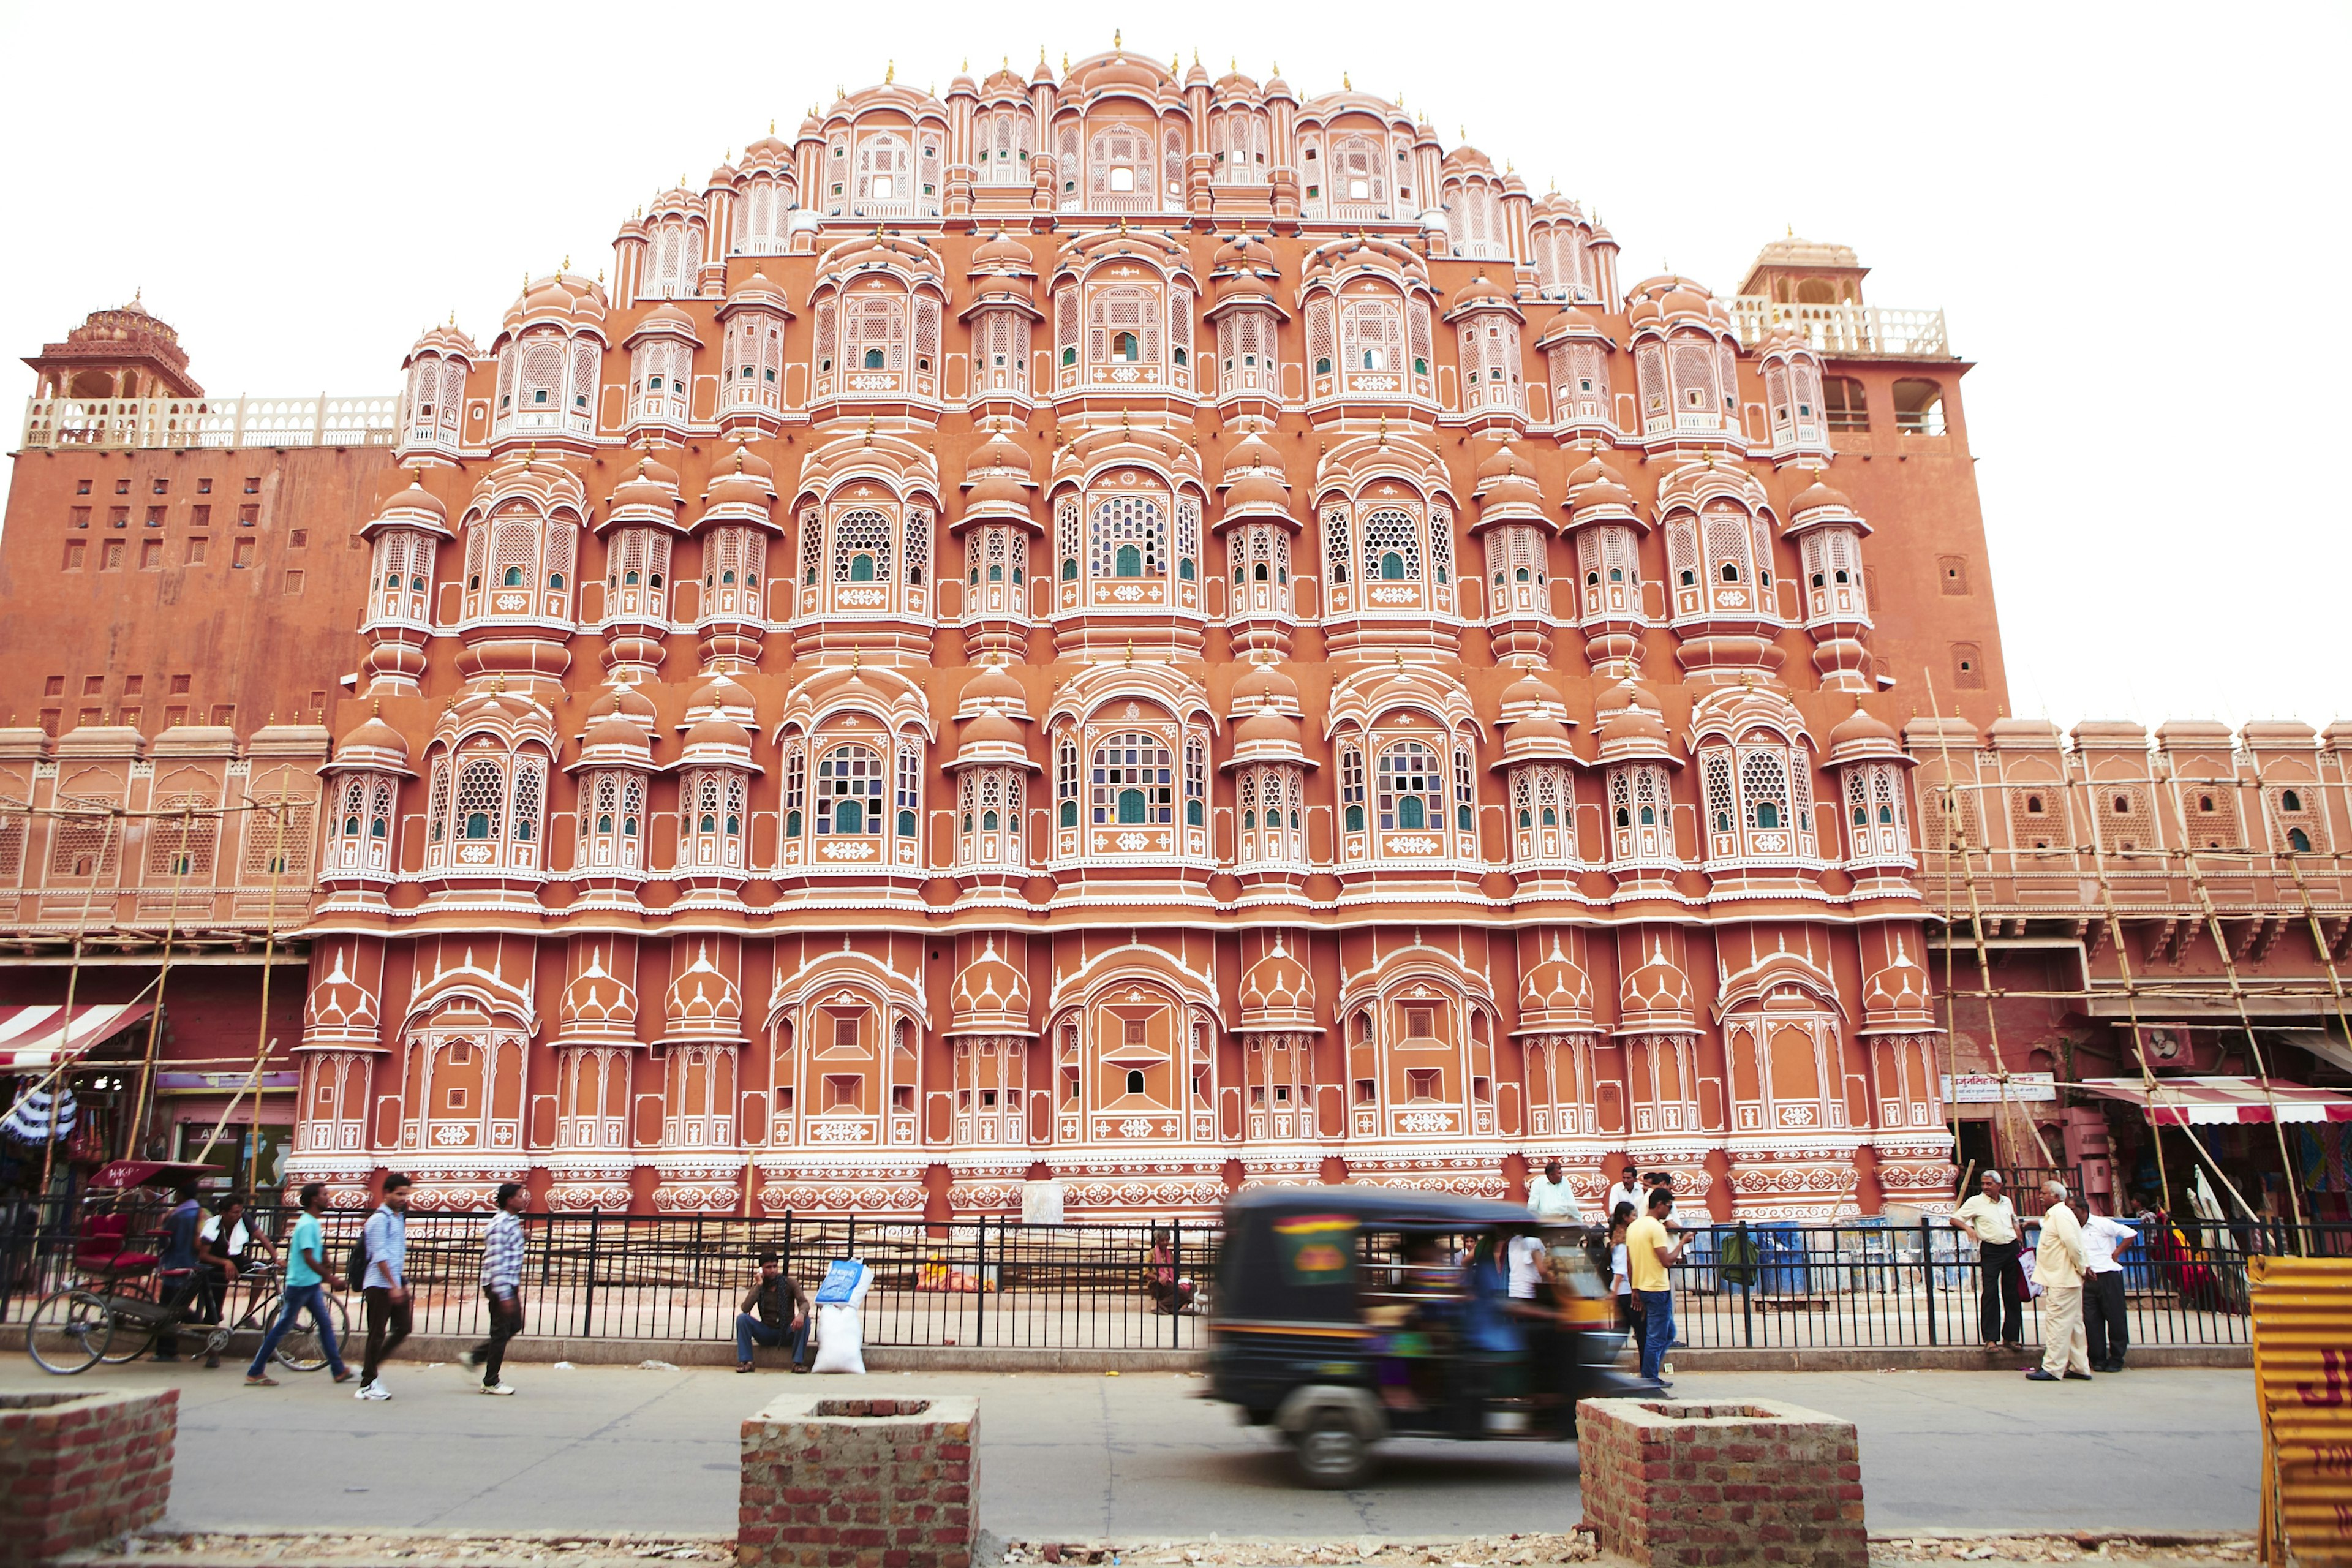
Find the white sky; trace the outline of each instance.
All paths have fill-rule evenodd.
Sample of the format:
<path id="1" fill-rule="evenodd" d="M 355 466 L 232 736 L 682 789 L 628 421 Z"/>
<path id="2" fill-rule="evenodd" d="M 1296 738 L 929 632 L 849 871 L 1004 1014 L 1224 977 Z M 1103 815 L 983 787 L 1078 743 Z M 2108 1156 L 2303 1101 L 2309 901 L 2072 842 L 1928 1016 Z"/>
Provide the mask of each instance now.
<path id="1" fill-rule="evenodd" d="M 415 331 L 448 313 L 486 343 L 525 270 L 607 267 L 616 222 L 681 172 L 696 181 L 775 121 L 788 138 L 808 105 L 883 76 L 942 88 L 955 70 L 1105 49 L 1116 24 L 1132 49 L 1285 76 L 1303 97 L 1350 76 L 1519 170 L 1598 208 L 1621 243 L 1626 284 L 1667 264 L 1727 292 L 1761 244 L 1786 230 L 1859 248 L 1875 304 L 1946 309 L 1956 348 L 1979 364 L 1964 385 L 2017 711 L 2052 717 L 2352 718 L 2340 668 L 2342 584 L 2352 574 L 2342 492 L 2312 480 L 2341 464 L 2347 398 L 2315 381 L 2341 372 L 2336 270 L 2347 252 L 2352 5 L 1985 5 L 1909 6 L 1477 5 L 733 5 L 67 6 L 0 0 L 0 208 L 14 215 L 0 251 L 0 352 L 13 360 L 134 290 L 180 331 L 198 379 L 213 393 L 391 392 Z"/>

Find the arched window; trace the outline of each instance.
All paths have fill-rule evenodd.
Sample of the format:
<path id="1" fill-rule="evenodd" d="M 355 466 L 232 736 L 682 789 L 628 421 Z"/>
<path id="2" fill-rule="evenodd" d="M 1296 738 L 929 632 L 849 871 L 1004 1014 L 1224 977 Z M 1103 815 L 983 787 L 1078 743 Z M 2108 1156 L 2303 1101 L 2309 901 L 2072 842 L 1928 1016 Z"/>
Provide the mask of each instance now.
<path id="1" fill-rule="evenodd" d="M 1114 734 L 1095 748 L 1091 766 L 1091 820 L 1097 826 L 1125 824 L 1172 825 L 1174 817 L 1175 783 L 1172 753 L 1164 739 L 1142 731 Z"/>
<path id="2" fill-rule="evenodd" d="M 2304 809 L 2298 791 L 2290 789 L 2283 792 L 2280 800 L 2281 809 L 2291 812 L 2298 812 Z"/>
<path id="3" fill-rule="evenodd" d="M 1361 751 L 1351 745 L 1343 749 L 1341 756 L 1341 789 L 1345 830 L 1351 833 L 1362 832 L 1365 828 L 1366 805 L 1366 787 Z"/>
<path id="4" fill-rule="evenodd" d="M 819 759 L 815 784 L 816 833 L 822 837 L 878 832 L 883 816 L 884 767 L 881 756 L 872 748 L 860 744 L 835 746 Z"/>
<path id="5" fill-rule="evenodd" d="M 1378 820 L 1381 830 L 1425 830 L 1433 822 L 1444 823 L 1444 780 L 1436 753 L 1426 744 L 1418 741 L 1394 743 L 1381 752 L 1378 767 Z"/>
<path id="6" fill-rule="evenodd" d="M 1091 568 L 1096 579 L 1164 577 L 1167 571 L 1167 512 L 1160 499 L 1148 495 L 1123 492 L 1097 500 L 1092 512 Z"/>
<path id="7" fill-rule="evenodd" d="M 1422 541 L 1420 525 L 1414 518 L 1402 510 L 1384 508 L 1372 511 L 1362 521 L 1364 575 L 1368 578 L 1391 581 L 1420 581 L 1422 577 Z"/>
<path id="8" fill-rule="evenodd" d="M 1135 333 L 1123 331 L 1115 335 L 1112 344 L 1112 355 L 1114 359 L 1131 363 L 1139 361 L 1140 357 L 1139 340 Z"/>
<path id="9" fill-rule="evenodd" d="M 894 802 L 897 837 L 910 840 L 917 837 L 921 770 L 920 752 L 911 742 L 899 746 Z"/>
<path id="10" fill-rule="evenodd" d="M 2291 827 L 2288 831 L 2287 837 L 2290 847 L 2295 853 L 2309 853 L 2311 849 L 2311 841 L 2307 834 L 2300 827 Z M 2291 791 L 2289 798 L 2293 798 Z"/>
<path id="11" fill-rule="evenodd" d="M 1078 825 L 1078 799 L 1079 779 L 1078 749 L 1075 742 L 1065 740 L 1059 749 L 1057 763 L 1056 793 L 1058 798 L 1057 819 L 1059 827 L 1075 829 Z"/>
<path id="12" fill-rule="evenodd" d="M 1125 1076 L 1125 1089 L 1128 1094 L 1140 1095 L 1145 1093 L 1145 1074 L 1139 1069 L 1129 1069 Z"/>

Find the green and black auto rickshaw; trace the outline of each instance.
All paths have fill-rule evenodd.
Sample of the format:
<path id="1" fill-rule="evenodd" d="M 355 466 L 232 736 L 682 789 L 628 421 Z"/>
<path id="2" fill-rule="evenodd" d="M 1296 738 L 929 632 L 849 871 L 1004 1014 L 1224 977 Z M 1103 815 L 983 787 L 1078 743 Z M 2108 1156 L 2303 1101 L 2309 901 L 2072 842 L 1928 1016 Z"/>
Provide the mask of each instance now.
<path id="1" fill-rule="evenodd" d="M 1228 1201 L 1213 1299 L 1208 1397 L 1234 1405 L 1247 1424 L 1275 1426 L 1291 1445 L 1301 1479 L 1314 1488 L 1352 1488 L 1370 1473 L 1372 1446 L 1391 1435 L 1468 1440 L 1572 1440 L 1579 1398 L 1654 1392 L 1654 1386 L 1618 1368 L 1626 1338 L 1590 1249 L 1594 1238 L 1585 1227 L 1541 1226 L 1518 1206 L 1386 1186 L 1324 1185 L 1250 1189 Z M 1541 1276 L 1532 1299 L 1512 1298 L 1508 1289 L 1513 1257 Z"/>

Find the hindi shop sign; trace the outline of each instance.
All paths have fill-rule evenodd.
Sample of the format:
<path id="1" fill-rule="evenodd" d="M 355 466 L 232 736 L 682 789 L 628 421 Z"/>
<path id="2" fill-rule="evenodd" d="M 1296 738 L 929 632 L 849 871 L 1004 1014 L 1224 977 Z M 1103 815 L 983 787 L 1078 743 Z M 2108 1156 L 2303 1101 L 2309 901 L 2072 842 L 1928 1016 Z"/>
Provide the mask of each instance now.
<path id="1" fill-rule="evenodd" d="M 2005 1099 L 2011 1102 L 2052 1102 L 2058 1098 L 2053 1072 L 2028 1072 L 2008 1074 L 2005 1095 L 2000 1075 L 1989 1073 L 1968 1073 L 1942 1076 L 1942 1094 L 1947 1104 L 1998 1104 Z"/>

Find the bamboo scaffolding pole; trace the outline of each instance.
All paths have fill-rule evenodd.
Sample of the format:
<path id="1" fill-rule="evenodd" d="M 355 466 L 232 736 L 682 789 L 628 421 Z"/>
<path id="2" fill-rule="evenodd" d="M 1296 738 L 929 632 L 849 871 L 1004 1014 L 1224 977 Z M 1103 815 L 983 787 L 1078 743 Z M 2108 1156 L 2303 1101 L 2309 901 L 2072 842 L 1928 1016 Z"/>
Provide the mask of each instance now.
<path id="1" fill-rule="evenodd" d="M 2300 1230 L 2302 1211 L 2294 1176 L 2294 1163 L 2288 1151 L 2284 1123 L 2279 1118 L 2277 1102 L 2241 984 L 2233 952 L 2205 882 L 2188 821 L 2179 785 L 2176 778 L 2170 791 L 2176 824 L 2181 836 L 2181 849 L 2192 888 L 2203 910 L 2208 931 L 2219 952 L 2252 1061 L 2269 1109 L 2282 1162 L 2282 1176 L 2287 1190 L 2293 1224 Z"/>
<path id="2" fill-rule="evenodd" d="M 60 1062 L 71 1059 L 74 1011 L 89 917 L 100 880 L 105 879 L 108 850 L 113 843 L 118 813 L 110 811 L 106 814 L 98 851 L 92 860 L 89 884 L 77 922 L 63 1014 L 64 1022 L 59 1048 Z M 41 1199 L 47 1199 L 53 1178 L 60 1107 L 54 1093 L 45 1131 L 41 1183 L 37 1190 Z"/>
<path id="3" fill-rule="evenodd" d="M 173 859 L 174 876 L 173 897 L 167 911 L 154 1008 L 151 1016 L 133 1115 L 125 1121 L 122 1156 L 131 1158 L 144 1128 L 157 1068 L 165 989 L 170 973 L 180 900 L 194 862 L 188 847 L 194 815 L 193 808 L 183 806 L 180 842 Z M 215 862 L 217 868 L 218 834 L 215 835 Z"/>
<path id="4" fill-rule="evenodd" d="M 2013 1113 L 2009 1093 L 2010 1074 L 2000 1050 L 1997 1014 L 1990 989 L 1991 979 L 1989 950 L 1983 935 L 1983 916 L 1974 876 L 1973 857 L 1967 848 L 1969 837 L 1963 822 L 1961 833 L 1963 878 L 1969 901 L 1971 932 L 2001 1114 L 2001 1123 L 2006 1129 Z M 1923 669 L 1931 710 L 1938 713 L 1937 733 L 1948 781 L 1952 772 L 1948 742 L 1944 732 L 1932 670 Z M 2045 1168 L 2057 1164 L 2031 1118 L 2018 1110 L 2016 1114 L 2041 1152 Z M 1948 996 L 1950 993 L 1950 950 L 1947 948 Z M 1953 1046 L 1957 1090 L 1957 1045 Z M 1954 1115 L 1956 1143 L 1958 1115 Z"/>
<path id="5" fill-rule="evenodd" d="M 257 1046 L 247 1083 L 232 1095 L 196 1157 L 196 1163 L 205 1163 L 237 1107 L 248 1091 L 256 1092 L 277 1039 L 268 1034 L 268 1010 L 277 934 L 277 906 L 281 877 L 286 868 L 285 834 L 291 805 L 288 793 L 288 768 L 281 763 L 277 801 L 274 810 L 275 837 L 270 862 L 271 880 L 265 921 L 265 954 L 261 973 L 260 998 L 257 1033 Z"/>

